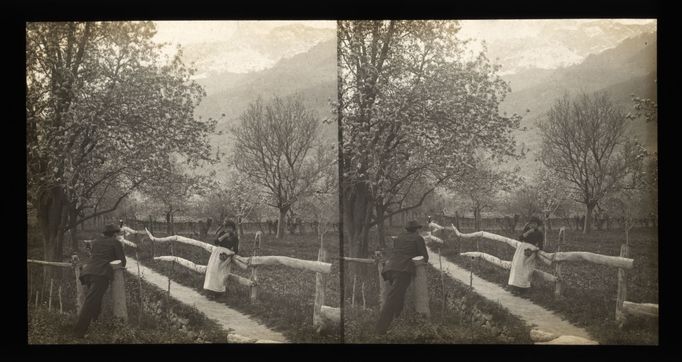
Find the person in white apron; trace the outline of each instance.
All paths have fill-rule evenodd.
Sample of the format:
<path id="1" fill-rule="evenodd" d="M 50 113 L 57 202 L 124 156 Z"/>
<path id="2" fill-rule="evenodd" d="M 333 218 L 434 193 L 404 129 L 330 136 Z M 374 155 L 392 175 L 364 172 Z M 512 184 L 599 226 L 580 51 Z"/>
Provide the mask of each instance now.
<path id="1" fill-rule="evenodd" d="M 539 218 L 534 216 L 528 222 L 525 226 L 522 233 L 518 239 L 521 243 L 517 247 L 512 262 L 508 283 L 512 291 L 521 294 L 525 294 L 530 287 L 532 274 L 535 267 L 537 256 L 537 251 L 542 249 L 544 245 L 544 233 L 542 229 L 542 223 Z"/>

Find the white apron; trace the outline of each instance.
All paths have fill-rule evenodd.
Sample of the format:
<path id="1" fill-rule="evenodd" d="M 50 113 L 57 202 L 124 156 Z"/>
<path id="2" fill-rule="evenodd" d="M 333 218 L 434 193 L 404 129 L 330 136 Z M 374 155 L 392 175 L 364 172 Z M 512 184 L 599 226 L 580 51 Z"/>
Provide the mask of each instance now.
<path id="1" fill-rule="evenodd" d="M 225 292 L 225 286 L 230 270 L 232 258 L 230 256 L 235 255 L 232 251 L 223 247 L 215 246 L 208 261 L 203 288 L 209 290 L 216 292 Z M 224 261 L 220 261 L 220 254 L 225 252 L 229 257 Z"/>
<path id="2" fill-rule="evenodd" d="M 535 264 L 537 256 L 537 253 L 532 253 L 530 256 L 526 256 L 524 252 L 527 248 L 534 251 L 539 249 L 531 244 L 520 241 L 512 260 L 508 283 L 510 285 L 523 288 L 528 288 L 531 286 L 530 279 L 535 268 Z"/>

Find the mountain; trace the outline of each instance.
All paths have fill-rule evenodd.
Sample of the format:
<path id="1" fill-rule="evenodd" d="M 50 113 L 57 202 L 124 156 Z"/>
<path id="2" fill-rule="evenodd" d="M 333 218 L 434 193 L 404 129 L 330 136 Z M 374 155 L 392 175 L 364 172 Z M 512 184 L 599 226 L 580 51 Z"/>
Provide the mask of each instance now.
<path id="1" fill-rule="evenodd" d="M 283 97 L 295 94 L 301 95 L 307 107 L 315 111 L 320 120 L 332 119 L 330 101 L 335 101 L 337 97 L 336 76 L 336 39 L 320 42 L 305 52 L 280 60 L 272 67 L 264 70 L 240 74 L 225 72 L 206 79 L 200 79 L 196 81 L 206 87 L 207 95 L 195 110 L 196 116 L 206 119 L 210 117 L 219 120 L 217 128 L 223 134 L 212 137 L 211 143 L 221 149 L 219 151 L 228 153 L 231 148 L 230 129 L 238 125 L 240 114 L 259 97 L 268 102 L 273 96 Z M 326 141 L 336 142 L 337 138 L 336 121 L 329 124 L 321 124 L 321 133 Z"/>
<path id="2" fill-rule="evenodd" d="M 501 112 L 521 114 L 523 118 L 521 126 L 526 129 L 517 132 L 517 141 L 531 152 L 521 164 L 522 168 L 535 168 L 534 162 L 540 147 L 540 134 L 538 125 L 555 100 L 567 93 L 573 96 L 579 92 L 606 91 L 615 103 L 621 107 L 625 113 L 632 112 L 631 94 L 656 100 L 656 50 L 657 44 L 656 33 L 645 33 L 622 41 L 617 46 L 586 57 L 581 63 L 553 70 L 539 69 L 530 69 L 502 77 L 510 83 L 512 91 L 500 106 Z M 652 152 L 657 146 L 656 125 L 642 122 L 633 122 L 630 131 Z"/>
<path id="3" fill-rule="evenodd" d="M 599 19 L 563 19 L 561 20 L 483 21 L 465 22 L 464 27 L 471 26 L 471 30 L 465 31 L 463 35 L 485 40 L 488 49 L 487 56 L 502 66 L 502 74 L 520 73 L 530 68 L 553 69 L 580 64 L 590 55 L 600 53 L 629 38 L 635 37 L 640 34 L 656 32 L 657 25 L 655 21 L 644 23 L 628 23 L 617 20 Z"/>
<path id="4" fill-rule="evenodd" d="M 184 46 L 183 55 L 183 61 L 187 64 L 194 64 L 198 71 L 197 79 L 207 79 L 223 73 L 248 73 L 266 69 L 273 66 L 282 59 L 291 57 L 307 51 L 312 47 L 322 42 L 335 39 L 335 29 L 316 28 L 298 24 L 279 26 L 269 30 L 257 24 L 244 23 L 226 39 L 218 42 L 191 43 Z"/>

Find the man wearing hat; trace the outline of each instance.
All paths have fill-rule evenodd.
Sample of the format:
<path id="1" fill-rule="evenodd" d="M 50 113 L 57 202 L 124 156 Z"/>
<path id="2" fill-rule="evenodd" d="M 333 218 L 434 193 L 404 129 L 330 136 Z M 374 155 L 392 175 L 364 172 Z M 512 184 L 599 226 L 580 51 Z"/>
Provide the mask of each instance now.
<path id="1" fill-rule="evenodd" d="M 215 245 L 223 247 L 232 250 L 236 254 L 238 254 L 238 250 L 239 240 L 236 231 L 236 226 L 234 222 L 226 218 L 223 224 L 216 232 L 217 237 Z"/>
<path id="2" fill-rule="evenodd" d="M 91 321 L 97 319 L 101 311 L 102 299 L 113 277 L 113 270 L 110 262 L 116 260 L 120 260 L 123 267 L 126 265 L 126 260 L 123 250 L 122 243 L 115 238 L 120 232 L 120 228 L 112 224 L 107 224 L 103 232 L 103 236 L 95 240 L 91 243 L 91 254 L 89 260 L 82 268 L 80 276 L 80 282 L 88 287 L 87 293 L 76 324 L 74 329 L 74 333 L 76 337 L 82 338 L 87 330 Z"/>
<path id="3" fill-rule="evenodd" d="M 396 238 L 392 249 L 382 272 L 382 277 L 387 283 L 387 296 L 380 314 L 376 327 L 377 334 L 385 334 L 392 320 L 399 315 L 402 310 L 406 291 L 415 273 L 415 267 L 411 258 L 418 256 L 422 256 L 425 262 L 428 262 L 428 254 L 424 240 L 417 232 L 423 227 L 415 221 L 409 221 L 405 228 L 406 232 L 402 233 Z"/>

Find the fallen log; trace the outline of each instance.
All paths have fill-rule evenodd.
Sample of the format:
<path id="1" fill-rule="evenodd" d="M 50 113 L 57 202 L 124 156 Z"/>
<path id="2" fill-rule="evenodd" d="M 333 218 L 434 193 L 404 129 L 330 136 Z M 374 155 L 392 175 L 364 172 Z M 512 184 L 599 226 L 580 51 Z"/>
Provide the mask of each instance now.
<path id="1" fill-rule="evenodd" d="M 656 318 L 659 316 L 659 309 L 658 304 L 648 303 L 637 303 L 626 301 L 623 302 L 622 311 L 630 315 Z"/>
<path id="2" fill-rule="evenodd" d="M 200 241 L 185 237 L 177 235 L 160 238 L 154 237 L 145 227 L 145 230 L 150 240 L 157 242 L 168 242 L 175 241 L 179 242 L 200 247 L 204 249 L 209 252 L 213 251 L 214 247 L 213 245 Z"/>

